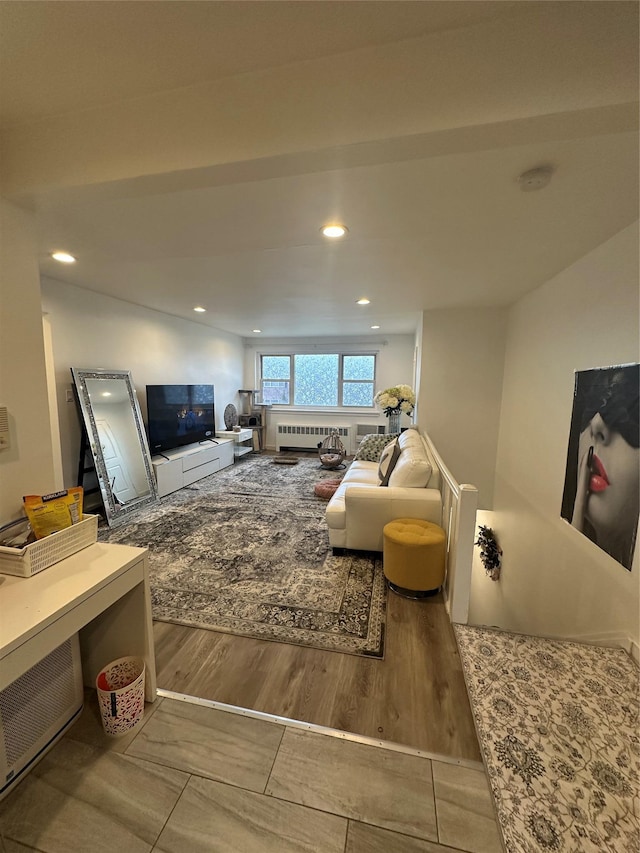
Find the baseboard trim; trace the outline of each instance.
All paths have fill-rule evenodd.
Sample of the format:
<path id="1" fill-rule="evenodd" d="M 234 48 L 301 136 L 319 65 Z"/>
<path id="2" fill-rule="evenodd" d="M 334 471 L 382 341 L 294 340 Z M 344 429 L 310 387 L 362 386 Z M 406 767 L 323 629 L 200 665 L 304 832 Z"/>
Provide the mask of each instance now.
<path id="1" fill-rule="evenodd" d="M 640 665 L 640 645 L 630 637 L 619 632 L 612 631 L 606 632 L 597 632 L 585 634 L 558 635 L 527 632 L 497 625 L 471 624 L 469 627 L 476 627 L 499 631 L 526 636 L 534 636 L 542 639 L 563 642 L 573 642 L 612 648 L 619 648 L 627 652 L 635 663 Z"/>
<path id="2" fill-rule="evenodd" d="M 579 635 L 575 635 L 566 638 L 567 640 L 589 644 L 610 647 L 619 647 L 626 651 L 637 664 L 639 661 L 639 654 L 640 650 L 638 644 L 630 637 L 619 632 L 611 631 L 609 632 L 602 632 Z"/>

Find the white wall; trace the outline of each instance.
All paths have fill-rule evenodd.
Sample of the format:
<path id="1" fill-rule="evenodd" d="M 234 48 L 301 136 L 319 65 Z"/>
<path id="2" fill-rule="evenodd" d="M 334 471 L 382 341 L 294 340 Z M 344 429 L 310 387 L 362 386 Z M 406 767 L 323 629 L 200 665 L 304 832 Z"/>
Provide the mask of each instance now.
<path id="1" fill-rule="evenodd" d="M 7 406 L 11 447 L 0 451 L 0 525 L 22 515 L 22 495 L 27 494 L 46 494 L 56 490 L 53 447 L 50 433 L 43 334 L 40 305 L 40 284 L 35 243 L 30 215 L 5 201 L 0 202 L 0 406 Z"/>
<path id="2" fill-rule="evenodd" d="M 147 418 L 145 384 L 214 383 L 217 429 L 224 429 L 223 412 L 229 401 L 238 404 L 237 390 L 242 387 L 243 353 L 242 340 L 235 335 L 124 302 L 50 279 L 42 279 L 42 305 L 48 316 L 52 334 L 65 485 L 74 485 L 76 480 L 80 438 L 79 422 L 75 404 L 66 402 L 66 393 L 72 386 L 70 367 L 130 370 L 137 391 L 143 418 Z"/>
<path id="3" fill-rule="evenodd" d="M 495 530 L 504 553 L 502 576 L 498 583 L 488 580 L 479 561 L 474 567 L 470 615 L 472 622 L 543 635 L 599 639 L 629 637 L 639 641 L 639 545 L 631 573 L 560 518 L 575 370 L 633 362 L 639 360 L 638 230 L 636 222 L 511 307 L 509 318 L 493 513 L 480 518 Z"/>
<path id="4" fill-rule="evenodd" d="M 422 328 L 418 424 L 429 434 L 447 466 L 459 483 L 471 483 L 479 489 L 479 507 L 491 509 L 500 412 L 506 327 L 506 309 L 492 308 L 429 310 L 423 313 Z"/>
<path id="5" fill-rule="evenodd" d="M 326 338 L 307 339 L 301 338 L 265 339 L 258 341 L 246 340 L 244 366 L 245 388 L 257 388 L 258 354 L 282 354 L 298 352 L 314 353 L 329 352 L 373 352 L 377 354 L 375 392 L 399 384 L 414 385 L 414 358 L 415 340 L 412 335 L 390 335 L 383 338 L 370 337 Z M 300 408 L 292 409 L 288 407 L 274 406 L 268 410 L 266 446 L 270 448 L 276 447 L 276 428 L 279 423 L 339 426 L 355 424 L 386 424 L 386 417 L 377 409 L 353 409 L 345 410 L 338 408 L 320 412 L 316 409 L 306 412 Z M 402 426 L 409 426 L 411 418 L 402 416 Z"/>

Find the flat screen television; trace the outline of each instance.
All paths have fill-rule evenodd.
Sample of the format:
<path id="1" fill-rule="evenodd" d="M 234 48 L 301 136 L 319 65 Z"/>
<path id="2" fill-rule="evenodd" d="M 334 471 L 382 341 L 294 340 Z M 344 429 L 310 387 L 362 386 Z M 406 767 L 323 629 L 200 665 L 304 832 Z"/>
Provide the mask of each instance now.
<path id="1" fill-rule="evenodd" d="M 196 384 L 192 385 L 146 385 L 149 443 L 151 452 L 156 453 L 208 439 L 215 439 L 214 385 Z"/>

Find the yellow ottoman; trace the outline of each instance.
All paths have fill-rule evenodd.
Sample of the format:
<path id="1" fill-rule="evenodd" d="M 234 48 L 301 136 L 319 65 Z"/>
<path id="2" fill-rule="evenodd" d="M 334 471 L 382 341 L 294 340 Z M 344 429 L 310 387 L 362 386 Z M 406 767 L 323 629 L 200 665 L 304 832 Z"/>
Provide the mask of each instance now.
<path id="1" fill-rule="evenodd" d="M 444 530 L 436 524 L 418 519 L 402 518 L 385 524 L 383 531 L 383 563 L 384 573 L 390 588 L 395 592 L 406 597 L 419 598 L 435 594 L 443 583 L 445 574 L 446 543 Z"/>

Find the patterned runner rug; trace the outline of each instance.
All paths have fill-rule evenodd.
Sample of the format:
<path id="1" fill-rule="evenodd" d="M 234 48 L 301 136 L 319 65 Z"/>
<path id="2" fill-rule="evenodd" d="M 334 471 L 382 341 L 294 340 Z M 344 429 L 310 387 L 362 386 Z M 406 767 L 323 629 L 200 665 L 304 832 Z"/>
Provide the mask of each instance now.
<path id="1" fill-rule="evenodd" d="M 640 824 L 637 809 L 640 790 L 640 741 L 639 732 L 638 669 L 625 651 L 546 639 L 456 624 L 455 631 L 474 717 L 507 853 L 547 853 L 552 850 L 567 853 L 636 853 L 640 848 Z"/>
<path id="2" fill-rule="evenodd" d="M 381 559 L 371 554 L 354 552 L 348 556 L 332 556 L 324 516 L 327 503 L 312 492 L 317 480 L 337 477 L 336 472 L 319 468 L 318 458 L 301 459 L 296 466 L 274 465 L 272 456 L 246 456 L 232 466 L 162 499 L 158 506 L 140 512 L 126 526 L 100 530 L 99 541 L 149 547 L 153 614 L 154 619 L 223 632 L 374 657 L 383 657 L 386 593 Z"/>

